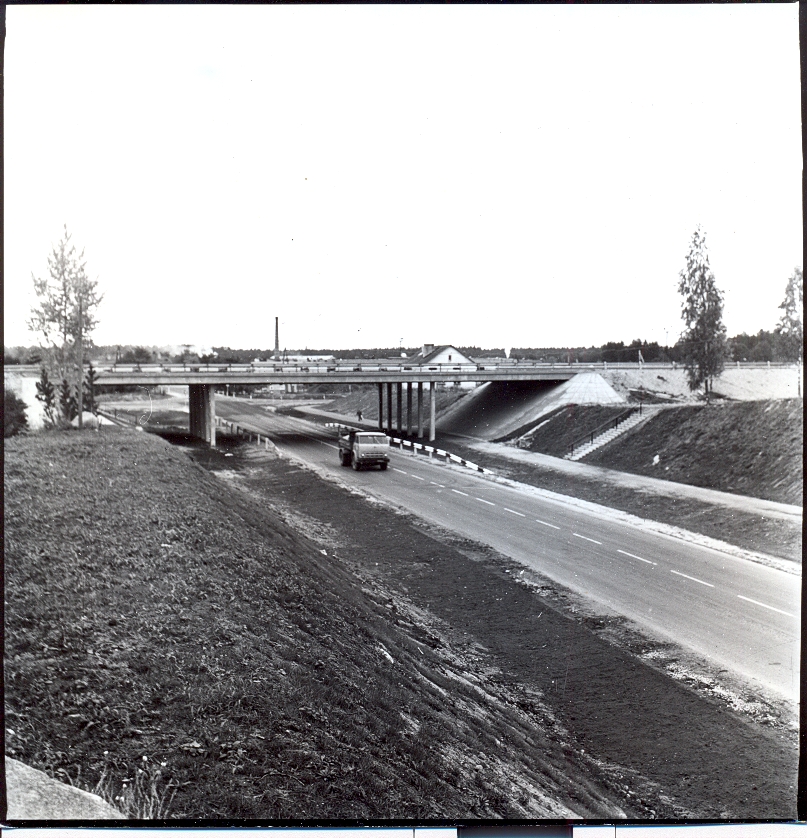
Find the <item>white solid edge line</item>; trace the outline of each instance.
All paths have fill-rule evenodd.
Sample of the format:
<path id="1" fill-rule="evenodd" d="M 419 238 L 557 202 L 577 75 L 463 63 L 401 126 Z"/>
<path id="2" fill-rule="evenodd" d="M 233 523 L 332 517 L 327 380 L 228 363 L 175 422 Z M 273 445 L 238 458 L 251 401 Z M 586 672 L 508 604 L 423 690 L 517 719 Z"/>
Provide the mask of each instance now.
<path id="1" fill-rule="evenodd" d="M 547 522 L 543 521 L 539 519 L 535 519 L 536 521 L 537 522 L 546 526 L 556 529 L 560 530 L 560 527 Z"/>
<path id="2" fill-rule="evenodd" d="M 490 505 L 495 506 L 496 504 L 487 500 L 478 497 L 474 498 L 481 502 Z"/>
<path id="3" fill-rule="evenodd" d="M 643 558 L 627 552 L 620 549 L 618 549 L 617 552 L 633 558 L 638 560 L 652 565 L 656 565 L 658 563 Z"/>
<path id="4" fill-rule="evenodd" d="M 575 533 L 573 533 L 573 535 L 582 539 L 587 540 L 596 544 L 601 545 L 602 543 L 591 538 Z"/>
<path id="5" fill-rule="evenodd" d="M 688 575 L 674 570 L 669 571 L 674 574 L 678 575 L 696 582 L 703 585 L 711 587 L 716 587 L 712 584 L 704 581 Z"/>
<path id="6" fill-rule="evenodd" d="M 521 517 L 526 517 L 524 513 L 521 513 L 511 509 L 505 507 L 504 510 L 513 514 L 517 515 Z"/>
<path id="7" fill-rule="evenodd" d="M 451 491 L 456 493 L 467 497 L 469 495 L 468 494 L 459 490 L 455 489 L 451 489 Z"/>
<path id="8" fill-rule="evenodd" d="M 744 596 L 740 595 L 736 595 L 741 599 L 765 608 L 790 617 L 797 617 L 797 615 L 785 611 Z"/>

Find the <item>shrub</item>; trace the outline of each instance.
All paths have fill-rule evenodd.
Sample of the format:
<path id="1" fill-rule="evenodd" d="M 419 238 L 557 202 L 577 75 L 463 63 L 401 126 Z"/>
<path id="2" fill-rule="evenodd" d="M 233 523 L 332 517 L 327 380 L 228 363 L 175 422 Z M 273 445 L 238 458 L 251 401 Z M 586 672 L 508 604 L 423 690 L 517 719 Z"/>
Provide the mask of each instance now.
<path id="1" fill-rule="evenodd" d="M 4 437 L 10 437 L 18 434 L 27 429 L 26 405 L 14 392 L 6 388 L 4 391 Z"/>

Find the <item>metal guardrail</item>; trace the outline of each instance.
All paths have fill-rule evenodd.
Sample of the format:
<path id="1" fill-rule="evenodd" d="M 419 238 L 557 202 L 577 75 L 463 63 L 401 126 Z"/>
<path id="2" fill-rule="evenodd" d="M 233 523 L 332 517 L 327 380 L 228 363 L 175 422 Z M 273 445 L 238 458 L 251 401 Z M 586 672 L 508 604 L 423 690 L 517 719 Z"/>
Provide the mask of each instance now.
<path id="1" fill-rule="evenodd" d="M 581 436 L 570 444 L 568 455 L 574 454 L 575 448 L 587 444 L 592 443 L 597 436 L 619 426 L 624 421 L 637 412 L 641 413 L 641 407 L 632 407 L 615 417 L 601 424 L 592 430 Z"/>

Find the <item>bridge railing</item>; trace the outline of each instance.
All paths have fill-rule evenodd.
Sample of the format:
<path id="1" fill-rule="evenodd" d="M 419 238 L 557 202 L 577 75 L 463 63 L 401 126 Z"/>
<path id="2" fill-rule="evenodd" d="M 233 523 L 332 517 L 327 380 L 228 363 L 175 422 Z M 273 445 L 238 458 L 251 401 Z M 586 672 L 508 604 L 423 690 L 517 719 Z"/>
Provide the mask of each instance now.
<path id="1" fill-rule="evenodd" d="M 350 362 L 305 363 L 255 362 L 246 364 L 236 363 L 196 362 L 169 362 L 144 364 L 130 363 L 96 363 L 95 368 L 98 373 L 153 373 L 222 372 L 245 373 L 276 372 L 294 374 L 309 372 L 315 373 L 376 372 L 415 372 L 434 371 L 444 373 L 455 371 L 465 373 L 477 371 L 516 370 L 520 371 L 539 370 L 567 370 L 583 371 L 587 370 L 632 369 L 683 369 L 679 363 L 667 361 L 657 362 L 548 362 L 519 359 L 502 359 L 492 360 L 483 359 L 473 363 L 449 363 L 421 364 L 413 362 L 356 361 Z M 797 368 L 798 364 L 790 362 L 748 362 L 734 361 L 726 364 L 726 371 L 733 368 L 752 369 L 774 369 Z M 39 373 L 40 365 L 14 365 L 3 368 L 6 374 Z"/>

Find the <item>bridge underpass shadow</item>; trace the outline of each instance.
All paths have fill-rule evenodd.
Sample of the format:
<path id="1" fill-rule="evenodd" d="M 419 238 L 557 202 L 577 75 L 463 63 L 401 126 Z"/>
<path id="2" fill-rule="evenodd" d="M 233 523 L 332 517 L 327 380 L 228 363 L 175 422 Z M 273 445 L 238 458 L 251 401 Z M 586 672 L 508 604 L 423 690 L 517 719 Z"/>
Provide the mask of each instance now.
<path id="1" fill-rule="evenodd" d="M 447 434 L 491 441 L 506 435 L 529 422 L 543 411 L 545 406 L 554 402 L 558 390 L 566 381 L 510 381 L 506 382 L 491 382 L 481 385 L 446 411 L 436 422 L 437 437 Z"/>

